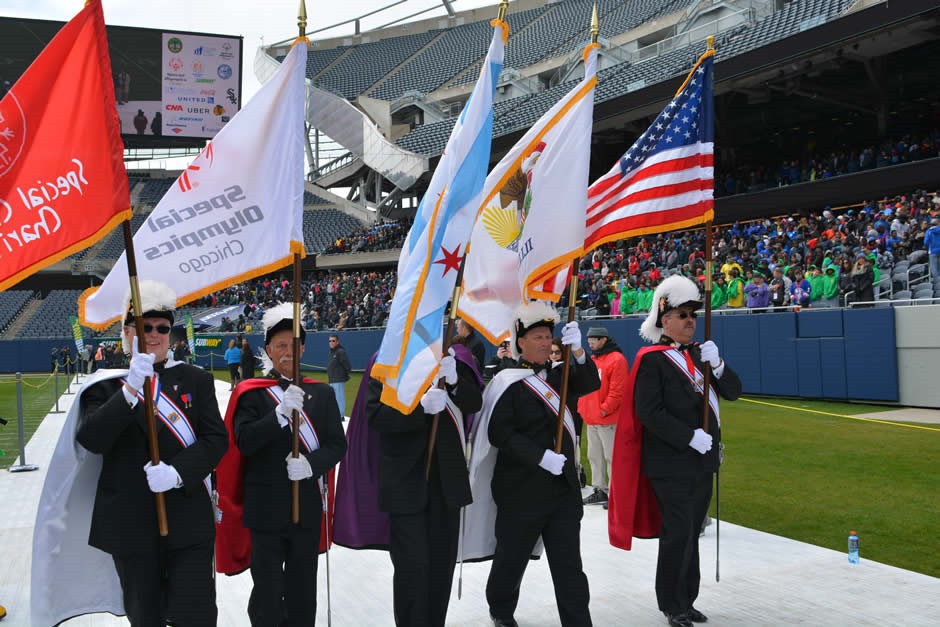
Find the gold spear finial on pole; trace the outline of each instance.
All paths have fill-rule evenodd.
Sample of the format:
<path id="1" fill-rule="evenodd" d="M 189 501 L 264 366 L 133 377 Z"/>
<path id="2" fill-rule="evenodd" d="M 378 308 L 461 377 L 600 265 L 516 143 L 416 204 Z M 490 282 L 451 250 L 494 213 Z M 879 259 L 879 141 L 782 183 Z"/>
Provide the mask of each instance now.
<path id="1" fill-rule="evenodd" d="M 591 43 L 597 43 L 599 35 L 599 21 L 596 1 L 593 7 L 591 22 Z"/>
<path id="2" fill-rule="evenodd" d="M 305 38 L 306 33 L 307 21 L 307 14 L 305 4 L 305 0 L 300 0 L 300 3 L 298 17 L 299 38 Z"/>
<path id="3" fill-rule="evenodd" d="M 505 17 L 508 9 L 509 0 L 501 0 L 500 4 L 498 8 L 498 15 L 497 19 L 501 21 L 505 21 Z"/>
<path id="4" fill-rule="evenodd" d="M 707 49 L 709 50 L 713 50 L 715 46 L 715 38 L 713 35 L 709 35 L 706 39 Z"/>

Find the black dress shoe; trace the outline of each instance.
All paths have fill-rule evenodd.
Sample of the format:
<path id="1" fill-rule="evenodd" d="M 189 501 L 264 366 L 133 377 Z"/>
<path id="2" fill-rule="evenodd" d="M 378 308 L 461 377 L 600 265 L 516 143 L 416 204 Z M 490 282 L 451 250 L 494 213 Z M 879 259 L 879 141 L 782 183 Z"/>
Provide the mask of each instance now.
<path id="1" fill-rule="evenodd" d="M 518 623 L 512 618 L 502 619 L 491 616 L 492 622 L 493 620 L 494 627 L 518 627 Z"/>
<path id="2" fill-rule="evenodd" d="M 694 623 L 703 623 L 708 622 L 708 618 L 701 612 L 693 607 L 689 609 L 686 613 L 689 619 Z"/>
<path id="3" fill-rule="evenodd" d="M 684 612 L 680 613 L 672 613 L 664 612 L 668 622 L 671 627 L 692 627 L 693 623 L 690 619 L 688 614 Z"/>

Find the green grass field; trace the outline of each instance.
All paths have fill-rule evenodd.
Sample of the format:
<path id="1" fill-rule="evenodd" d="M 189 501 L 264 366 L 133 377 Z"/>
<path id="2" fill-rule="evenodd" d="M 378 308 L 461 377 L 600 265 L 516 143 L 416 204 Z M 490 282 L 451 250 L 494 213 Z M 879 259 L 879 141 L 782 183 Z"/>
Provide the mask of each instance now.
<path id="1" fill-rule="evenodd" d="M 940 578 L 940 547 L 930 531 L 940 518 L 940 474 L 935 466 L 940 458 L 940 425 L 894 425 L 850 419 L 820 413 L 851 415 L 886 409 L 865 405 L 812 401 L 757 398 L 722 404 L 722 424 L 726 455 L 721 474 L 721 519 L 755 529 L 845 552 L 848 533 L 854 529 L 860 534 L 862 557 Z M 8 376 L 0 378 L 0 415 L 11 422 L 0 430 L 0 448 L 7 454 L 0 458 L 0 469 L 10 466 L 17 455 L 15 387 Z M 24 389 L 24 405 L 28 435 L 32 433 L 46 412 L 54 405 L 53 383 L 47 376 L 30 376 Z M 346 387 L 347 413 L 351 413 L 362 375 L 356 373 Z M 325 372 L 307 372 L 308 376 L 325 381 Z M 214 372 L 219 380 L 228 381 L 227 370 Z"/>

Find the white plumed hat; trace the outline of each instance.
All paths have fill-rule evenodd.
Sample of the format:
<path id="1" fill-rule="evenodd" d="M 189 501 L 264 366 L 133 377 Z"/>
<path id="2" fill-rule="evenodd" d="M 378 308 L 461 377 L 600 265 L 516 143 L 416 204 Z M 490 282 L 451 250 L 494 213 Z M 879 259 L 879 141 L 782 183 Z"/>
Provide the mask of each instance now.
<path id="1" fill-rule="evenodd" d="M 163 282 L 151 280 L 140 280 L 139 285 L 142 313 L 141 317 L 162 317 L 173 323 L 177 297 L 175 291 Z M 130 290 L 125 293 L 125 314 L 124 325 L 132 325 L 136 315 L 134 311 Z"/>
<path id="2" fill-rule="evenodd" d="M 293 320 L 294 314 L 292 302 L 283 302 L 265 311 L 262 317 L 262 323 L 265 334 L 265 345 L 269 344 L 274 334 L 282 330 L 293 330 Z M 300 333 L 301 343 L 305 342 L 306 333 L 301 325 Z M 300 317 L 303 318 L 303 310 Z"/>
<path id="3" fill-rule="evenodd" d="M 662 316 L 670 310 L 683 306 L 690 306 L 698 310 L 702 305 L 701 296 L 697 285 L 689 278 L 676 274 L 665 279 L 657 287 L 653 295 L 651 308 L 646 320 L 640 325 L 639 336 L 652 343 L 658 343 L 662 336 Z"/>
<path id="4" fill-rule="evenodd" d="M 560 319 L 556 309 L 550 302 L 535 300 L 518 306 L 513 315 L 513 323 L 510 331 L 509 346 L 513 359 L 519 360 L 520 356 L 517 340 L 530 330 L 539 326 L 544 326 L 552 330 Z"/>

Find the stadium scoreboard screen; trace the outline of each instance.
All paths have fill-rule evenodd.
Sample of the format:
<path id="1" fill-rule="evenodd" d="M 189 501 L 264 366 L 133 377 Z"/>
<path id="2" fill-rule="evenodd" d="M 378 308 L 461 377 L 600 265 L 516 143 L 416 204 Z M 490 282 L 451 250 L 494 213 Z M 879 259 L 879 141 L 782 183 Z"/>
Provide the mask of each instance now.
<path id="1" fill-rule="evenodd" d="M 242 37 L 119 26 L 107 26 L 113 84 L 124 143 L 127 148 L 200 147 L 220 130 L 241 107 L 241 81 Z M 65 23 L 63 22 L 0 17 L 0 96 L 13 85 Z"/>

